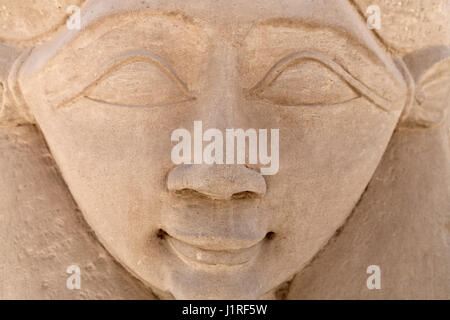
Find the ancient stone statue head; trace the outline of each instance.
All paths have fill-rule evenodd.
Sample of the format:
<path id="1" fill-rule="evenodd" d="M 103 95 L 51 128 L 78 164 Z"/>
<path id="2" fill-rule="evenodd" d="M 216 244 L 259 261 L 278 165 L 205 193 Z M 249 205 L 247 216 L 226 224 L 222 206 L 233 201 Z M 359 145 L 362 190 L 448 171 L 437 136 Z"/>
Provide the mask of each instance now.
<path id="1" fill-rule="evenodd" d="M 398 126 L 428 126 L 442 121 L 448 85 L 440 91 L 432 88 L 433 79 L 444 83 L 443 70 L 448 70 L 449 47 L 428 46 L 427 53 L 416 48 L 399 48 L 388 41 L 408 44 L 394 37 L 396 23 L 387 18 L 380 32 L 368 29 L 364 15 L 368 1 L 257 0 L 133 1 L 81 1 L 81 29 L 70 29 L 63 25 L 32 42 L 6 41 L 0 52 L 4 62 L 2 123 L 14 124 L 32 122 L 40 128 L 64 179 L 84 217 L 100 241 L 124 267 L 163 297 L 186 298 L 258 298 L 273 290 L 302 270 L 345 222 L 360 199 Z M 223 151 L 227 128 L 244 130 L 278 129 L 279 168 L 273 174 L 263 175 L 260 170 L 266 165 L 249 161 L 249 150 L 244 163 L 196 163 L 175 164 L 171 158 L 174 130 L 183 129 L 203 137 L 202 151 L 209 143 L 203 134 L 210 128 L 223 133 Z M 276 149 L 268 135 L 268 154 Z M 193 126 L 201 120 L 201 128 Z"/>

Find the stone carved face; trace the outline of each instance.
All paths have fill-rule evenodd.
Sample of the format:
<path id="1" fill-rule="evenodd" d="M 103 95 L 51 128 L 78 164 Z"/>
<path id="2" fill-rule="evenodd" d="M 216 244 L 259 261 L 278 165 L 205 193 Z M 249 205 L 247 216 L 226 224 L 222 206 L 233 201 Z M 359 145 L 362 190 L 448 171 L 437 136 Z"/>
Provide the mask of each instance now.
<path id="1" fill-rule="evenodd" d="M 79 31 L 65 30 L 49 43 L 33 51 L 20 72 L 19 79 L 24 96 L 44 135 L 66 182 L 87 221 L 105 247 L 131 272 L 146 283 L 177 298 L 258 298 L 298 273 L 328 241 L 351 213 L 368 183 L 387 146 L 405 103 L 405 84 L 392 58 L 384 53 L 351 5 L 343 1 L 244 1 L 173 1 L 127 2 L 113 1 L 110 8 L 98 2 L 85 10 L 88 27 Z M 193 122 L 201 119 L 204 128 L 279 129 L 280 168 L 276 175 L 260 176 L 258 165 L 174 165 L 171 160 L 171 132 L 179 127 L 193 131 Z"/>

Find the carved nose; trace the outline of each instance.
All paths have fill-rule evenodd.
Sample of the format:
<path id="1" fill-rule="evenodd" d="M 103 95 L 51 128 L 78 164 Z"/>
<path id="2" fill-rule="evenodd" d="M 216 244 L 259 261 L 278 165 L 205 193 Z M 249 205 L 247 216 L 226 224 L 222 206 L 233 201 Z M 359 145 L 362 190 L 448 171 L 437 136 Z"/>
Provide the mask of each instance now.
<path id="1" fill-rule="evenodd" d="M 177 193 L 185 191 L 193 191 L 213 199 L 222 200 L 226 200 L 243 195 L 263 196 L 266 191 L 266 184 L 263 176 L 259 173 L 242 165 L 204 165 L 186 164 L 177 167 L 170 172 L 168 178 L 168 187 L 169 191 Z"/>

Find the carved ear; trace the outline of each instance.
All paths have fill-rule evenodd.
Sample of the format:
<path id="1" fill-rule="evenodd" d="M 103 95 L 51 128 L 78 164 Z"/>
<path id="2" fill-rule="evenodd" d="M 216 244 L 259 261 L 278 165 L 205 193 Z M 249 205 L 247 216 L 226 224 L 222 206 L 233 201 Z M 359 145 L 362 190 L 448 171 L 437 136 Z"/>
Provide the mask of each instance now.
<path id="1" fill-rule="evenodd" d="M 37 1 L 33 0 L 6 0 L 6 5 L 4 5 L 0 11 L 0 53 L 0 126 L 5 126 L 18 125 L 28 123 L 34 123 L 34 119 L 28 110 L 17 83 L 17 72 L 29 53 L 30 49 L 27 49 L 41 44 L 52 37 L 59 28 L 64 26 L 71 13 L 68 9 L 74 5 L 80 7 L 88 0 L 41 0 Z"/>
<path id="2" fill-rule="evenodd" d="M 28 109 L 20 91 L 17 81 L 17 72 L 27 56 L 30 50 L 29 49 L 21 50 L 0 44 L 0 126 L 11 126 L 30 123 L 34 123 L 34 119 L 28 110 Z"/>
<path id="3" fill-rule="evenodd" d="M 419 127 L 428 128 L 439 124 L 443 122 L 450 107 L 450 47 L 446 46 L 437 46 L 423 49 L 404 56 L 403 60 L 409 72 L 409 74 L 414 84 L 410 103 L 405 110 L 400 125 L 406 127 Z"/>

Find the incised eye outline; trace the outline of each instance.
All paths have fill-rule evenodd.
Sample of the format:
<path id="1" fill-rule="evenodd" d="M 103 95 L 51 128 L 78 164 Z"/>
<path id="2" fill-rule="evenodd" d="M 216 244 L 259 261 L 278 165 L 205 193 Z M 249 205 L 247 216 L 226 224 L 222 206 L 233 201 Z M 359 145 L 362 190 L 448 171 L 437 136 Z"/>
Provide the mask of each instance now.
<path id="1" fill-rule="evenodd" d="M 185 83 L 181 80 L 167 63 L 159 57 L 146 51 L 130 51 L 114 59 L 99 71 L 92 76 L 94 80 L 86 87 L 73 99 L 62 104 L 64 106 L 81 97 L 93 101 L 109 105 L 125 107 L 151 107 L 166 106 L 195 100 L 195 98 L 189 91 Z"/>
<path id="2" fill-rule="evenodd" d="M 285 57 L 276 63 L 268 72 L 261 81 L 248 91 L 248 99 L 258 99 L 273 104 L 283 106 L 308 106 L 331 105 L 348 102 L 363 96 L 372 102 L 378 107 L 386 111 L 385 107 L 389 102 L 377 94 L 355 78 L 340 65 L 325 54 L 313 51 L 306 50 L 294 53 Z"/>

